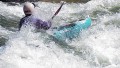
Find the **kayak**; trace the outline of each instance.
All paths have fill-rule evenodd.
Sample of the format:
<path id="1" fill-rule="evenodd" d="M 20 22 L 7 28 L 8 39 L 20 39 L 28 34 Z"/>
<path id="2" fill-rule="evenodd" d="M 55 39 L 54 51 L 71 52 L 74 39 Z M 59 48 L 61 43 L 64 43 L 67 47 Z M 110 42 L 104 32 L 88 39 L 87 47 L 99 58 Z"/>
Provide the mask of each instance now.
<path id="1" fill-rule="evenodd" d="M 88 26 L 89 28 L 92 22 L 91 18 L 87 17 L 89 18 L 85 18 L 87 19 L 81 21 L 77 21 L 71 24 L 63 26 L 58 27 L 58 28 L 55 32 L 54 30 L 53 37 L 60 41 L 64 41 L 68 39 L 69 40 L 71 40 L 79 36 L 82 30 L 84 30 L 88 28 Z"/>

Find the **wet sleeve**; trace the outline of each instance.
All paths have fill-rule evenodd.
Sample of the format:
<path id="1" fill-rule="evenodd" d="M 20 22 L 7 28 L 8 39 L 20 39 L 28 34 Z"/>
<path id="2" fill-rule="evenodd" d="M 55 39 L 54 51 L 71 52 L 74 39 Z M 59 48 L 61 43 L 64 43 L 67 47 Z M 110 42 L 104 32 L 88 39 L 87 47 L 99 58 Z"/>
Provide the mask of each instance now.
<path id="1" fill-rule="evenodd" d="M 46 21 L 38 20 L 37 23 L 37 28 L 39 28 L 47 30 L 51 27 L 51 21 Z"/>
<path id="2" fill-rule="evenodd" d="M 19 32 L 21 28 L 23 23 L 23 18 L 22 18 L 19 23 Z"/>

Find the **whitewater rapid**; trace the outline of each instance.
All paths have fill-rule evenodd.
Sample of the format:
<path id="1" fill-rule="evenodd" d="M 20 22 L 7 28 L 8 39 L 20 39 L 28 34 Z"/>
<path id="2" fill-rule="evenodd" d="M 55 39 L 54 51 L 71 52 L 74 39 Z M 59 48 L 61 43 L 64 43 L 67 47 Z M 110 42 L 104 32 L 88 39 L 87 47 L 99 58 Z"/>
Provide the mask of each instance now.
<path id="1" fill-rule="evenodd" d="M 0 47 L 0 68 L 120 68 L 120 6 L 120 1 L 118 0 L 92 0 L 84 4 L 76 3 L 65 4 L 60 12 L 55 18 L 53 21 L 53 27 L 63 25 L 68 23 L 69 22 L 80 19 L 84 19 L 89 16 L 92 18 L 92 23 L 91 27 L 87 30 L 82 31 L 82 32 L 79 37 L 75 39 L 72 41 L 67 41 L 68 43 L 67 44 L 69 45 L 62 45 L 51 40 L 48 35 L 39 32 L 37 33 L 32 32 L 30 28 L 23 28 L 20 32 L 18 31 L 17 30 L 18 23 L 20 19 L 25 15 L 22 11 L 22 5 L 11 6 L 1 2 L 0 3 L 0 41 L 2 37 L 6 39 L 5 44 Z M 36 8 L 39 12 L 40 18 L 43 20 L 47 20 L 53 15 L 56 10 L 60 5 L 60 3 L 37 2 L 36 2 L 35 4 L 39 6 Z"/>

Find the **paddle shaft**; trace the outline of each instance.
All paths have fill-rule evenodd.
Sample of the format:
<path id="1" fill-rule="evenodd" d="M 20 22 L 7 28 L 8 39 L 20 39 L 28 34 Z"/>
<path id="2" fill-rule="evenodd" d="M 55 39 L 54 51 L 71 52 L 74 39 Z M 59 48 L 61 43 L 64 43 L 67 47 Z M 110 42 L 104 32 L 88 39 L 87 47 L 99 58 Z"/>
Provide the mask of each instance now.
<path id="1" fill-rule="evenodd" d="M 61 6 L 59 8 L 51 18 L 50 20 L 53 20 L 56 15 L 58 14 L 62 7 L 65 3 L 66 2 L 62 2 Z M 37 6 L 33 3 L 31 3 L 34 5 L 35 8 Z M 39 5 L 38 7 L 40 8 Z"/>
<path id="2" fill-rule="evenodd" d="M 64 4 L 64 1 L 59 8 L 52 17 L 51 19 L 55 19 L 54 18 L 59 12 Z"/>

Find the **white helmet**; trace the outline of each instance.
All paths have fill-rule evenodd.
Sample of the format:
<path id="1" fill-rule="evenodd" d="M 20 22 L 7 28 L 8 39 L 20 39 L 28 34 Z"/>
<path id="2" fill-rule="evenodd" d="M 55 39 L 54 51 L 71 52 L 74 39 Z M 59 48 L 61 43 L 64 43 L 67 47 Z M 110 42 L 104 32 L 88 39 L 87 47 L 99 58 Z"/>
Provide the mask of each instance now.
<path id="1" fill-rule="evenodd" d="M 23 10 L 26 15 L 28 14 L 32 14 L 35 8 L 35 7 L 32 3 L 28 2 L 27 1 L 24 5 Z"/>

